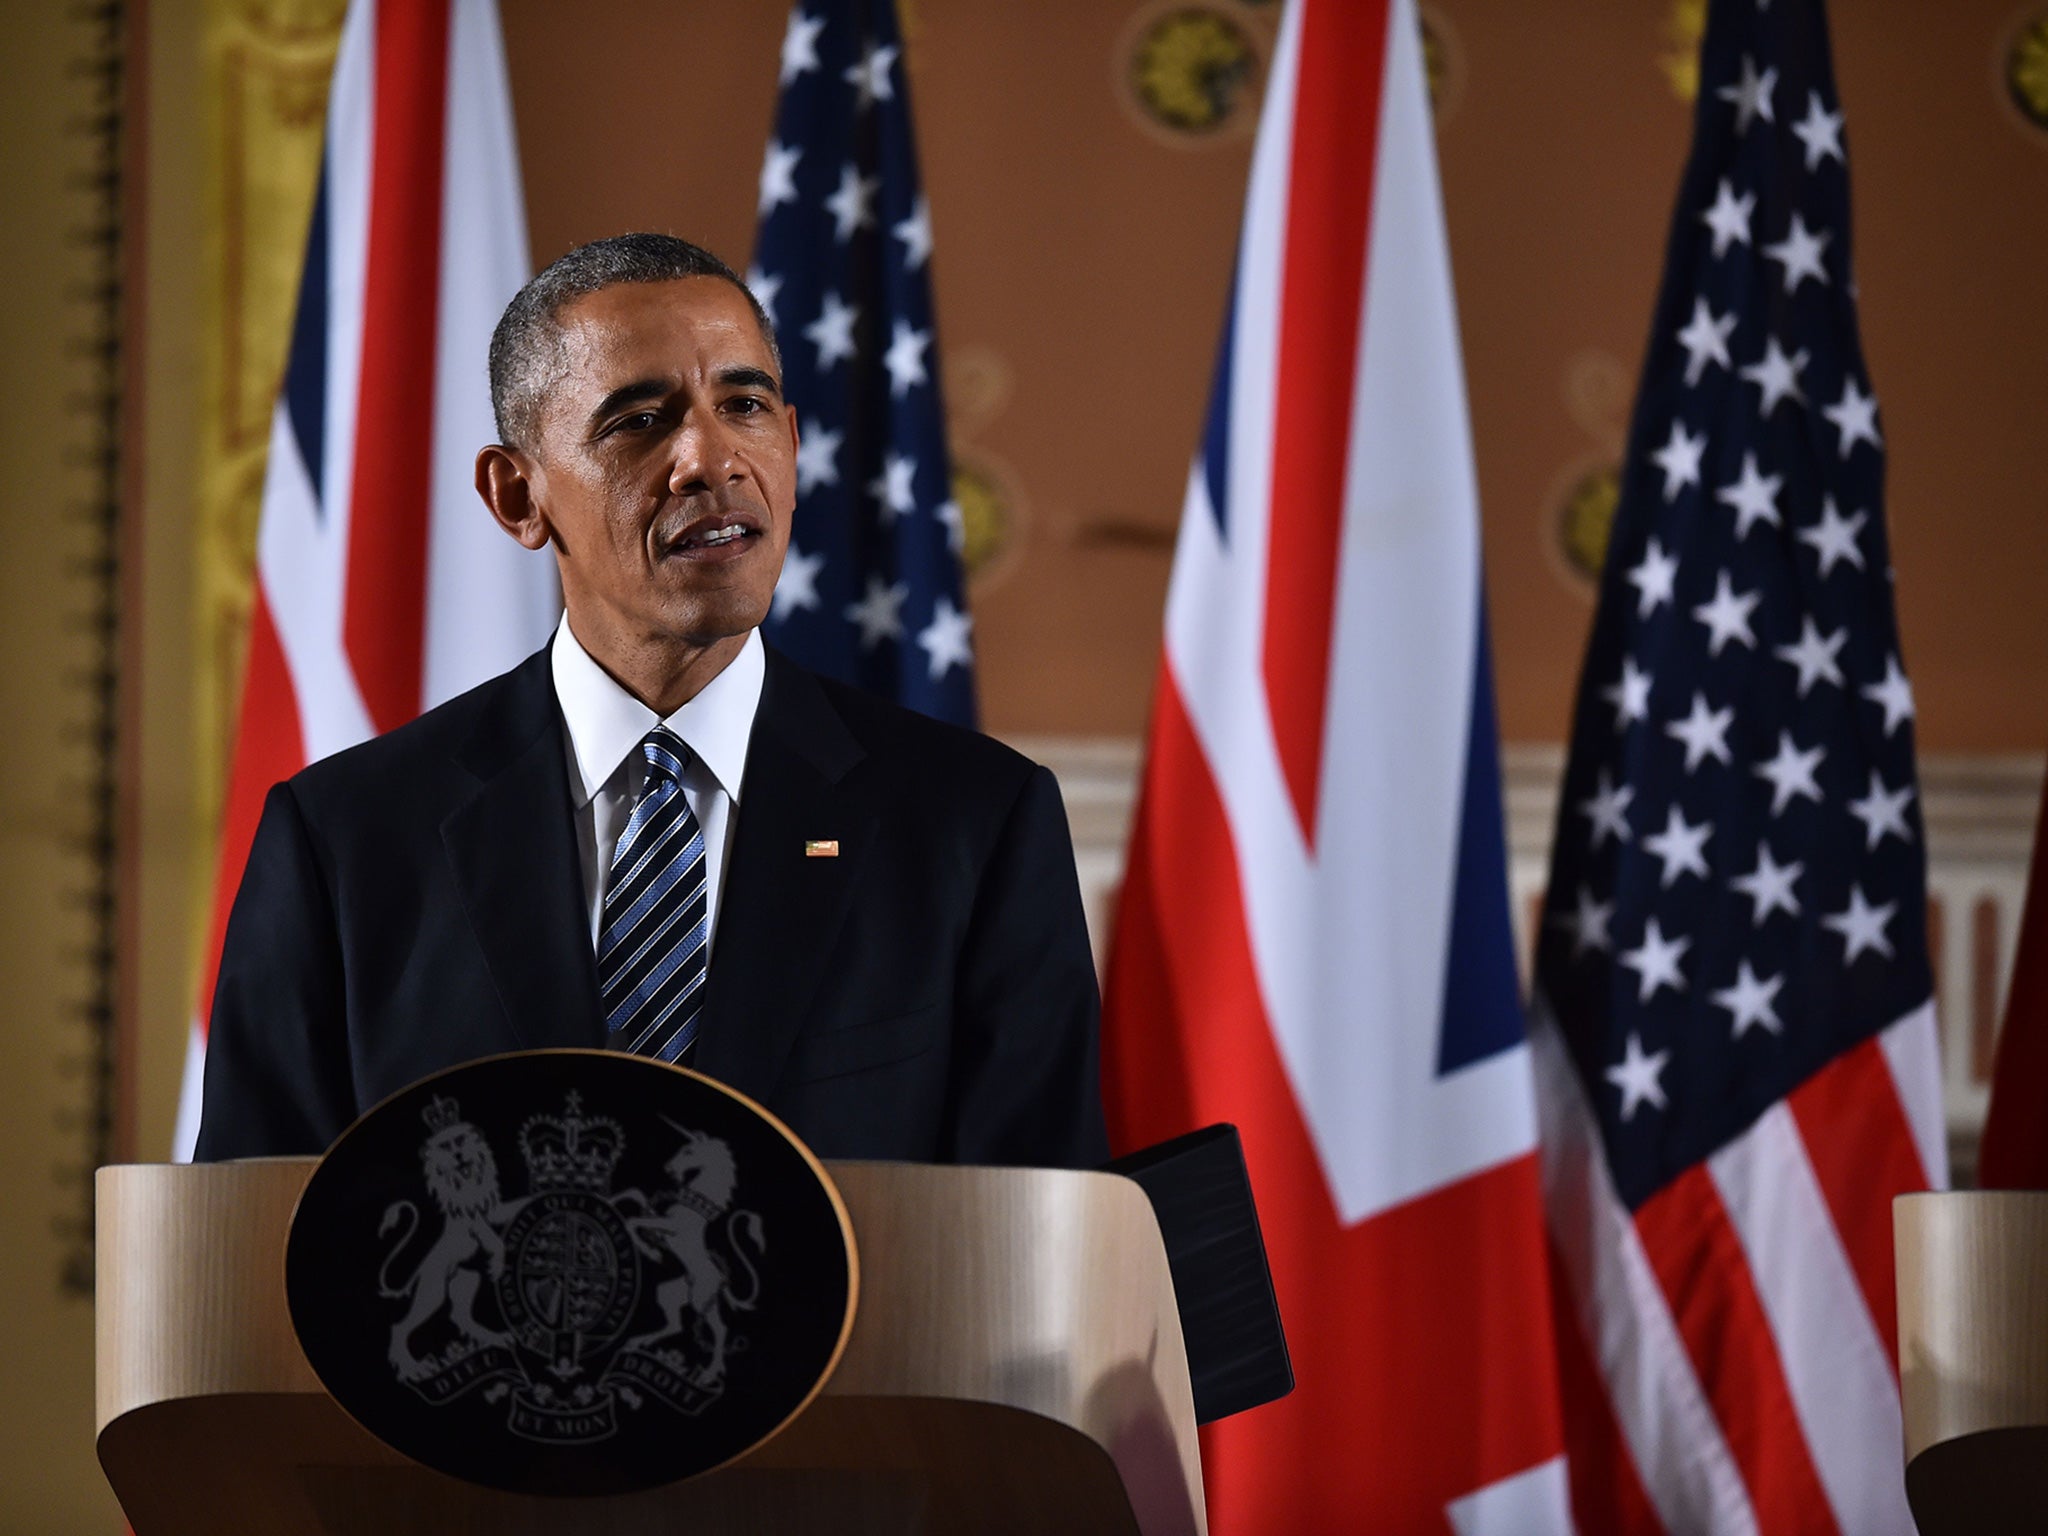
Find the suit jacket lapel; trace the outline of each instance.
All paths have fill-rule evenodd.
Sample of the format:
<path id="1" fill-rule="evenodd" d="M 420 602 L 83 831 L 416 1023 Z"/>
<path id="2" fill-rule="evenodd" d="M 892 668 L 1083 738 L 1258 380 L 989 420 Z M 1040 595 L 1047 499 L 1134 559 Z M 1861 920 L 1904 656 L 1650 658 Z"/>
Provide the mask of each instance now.
<path id="1" fill-rule="evenodd" d="M 602 1046 L 604 1038 L 574 827 L 564 745 L 548 656 L 545 648 L 509 676 L 507 703 L 487 713 L 459 756 L 480 782 L 476 793 L 442 821 L 443 842 L 497 992 L 519 1046 Z"/>
<path id="2" fill-rule="evenodd" d="M 841 784 L 864 754 L 814 678 L 772 650 L 750 745 L 732 852 L 725 876 L 695 1062 L 698 1069 L 758 1099 L 770 1093 L 802 1028 L 822 978 L 822 965 L 850 908 L 863 856 L 871 843 L 873 822 Z M 805 842 L 831 839 L 840 843 L 837 857 L 806 857 Z"/>

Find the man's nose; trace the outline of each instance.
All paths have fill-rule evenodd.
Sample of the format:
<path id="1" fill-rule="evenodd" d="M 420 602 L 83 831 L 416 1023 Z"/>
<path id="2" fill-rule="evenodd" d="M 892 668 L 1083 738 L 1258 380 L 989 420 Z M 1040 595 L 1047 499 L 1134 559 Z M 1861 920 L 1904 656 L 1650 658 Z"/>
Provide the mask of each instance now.
<path id="1" fill-rule="evenodd" d="M 674 450 L 669 481 L 671 493 L 682 494 L 710 489 L 728 483 L 739 475 L 732 436 L 717 417 L 692 412 L 684 419 L 673 440 Z"/>

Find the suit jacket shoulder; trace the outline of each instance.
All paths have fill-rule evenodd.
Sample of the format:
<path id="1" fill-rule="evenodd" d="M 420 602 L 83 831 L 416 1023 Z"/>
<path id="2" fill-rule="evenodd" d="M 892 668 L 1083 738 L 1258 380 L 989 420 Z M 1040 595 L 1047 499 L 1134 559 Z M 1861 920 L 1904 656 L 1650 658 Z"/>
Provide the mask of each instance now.
<path id="1" fill-rule="evenodd" d="M 401 726 L 312 763 L 288 780 L 294 795 L 316 820 L 337 814 L 444 814 L 545 734 L 556 732 L 558 720 L 547 647 L 515 666 Z"/>
<path id="2" fill-rule="evenodd" d="M 772 651 L 739 807 L 737 836 L 714 947 L 699 1066 L 774 1107 L 827 1155 L 1091 1167 L 1107 1156 L 1096 1079 L 1096 984 L 1065 813 L 1052 774 L 1007 746 L 813 675 Z"/>
<path id="3" fill-rule="evenodd" d="M 934 719 L 864 691 L 807 672 L 786 661 L 781 664 L 796 676 L 783 679 L 789 687 L 799 686 L 799 678 L 815 686 L 871 761 L 871 771 L 888 777 L 906 797 L 921 797 L 935 793 L 948 802 L 958 799 L 1007 805 L 1021 792 L 1026 781 L 1041 768 L 1029 758 L 990 736 Z"/>

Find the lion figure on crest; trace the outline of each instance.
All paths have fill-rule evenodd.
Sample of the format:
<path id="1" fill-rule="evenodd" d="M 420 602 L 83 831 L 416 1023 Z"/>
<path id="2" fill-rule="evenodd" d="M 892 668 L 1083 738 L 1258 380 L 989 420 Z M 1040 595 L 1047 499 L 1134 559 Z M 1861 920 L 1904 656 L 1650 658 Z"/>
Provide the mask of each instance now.
<path id="1" fill-rule="evenodd" d="M 488 1142 L 474 1125 L 454 1119 L 454 1104 L 439 1100 L 425 1113 L 434 1130 L 420 1149 L 426 1188 L 445 1219 L 439 1235 L 402 1284 L 391 1284 L 390 1269 L 418 1232 L 421 1217 L 413 1201 L 401 1200 L 385 1209 L 378 1236 L 387 1236 L 403 1221 L 406 1227 L 389 1250 L 379 1274 L 379 1292 L 385 1299 L 411 1298 L 407 1313 L 391 1330 L 387 1356 L 402 1380 L 413 1380 L 427 1369 L 410 1350 L 413 1335 L 445 1307 L 456 1330 L 476 1344 L 508 1343 L 506 1335 L 483 1326 L 475 1317 L 475 1302 L 485 1276 L 478 1268 L 480 1260 L 493 1280 L 502 1273 L 507 1253 L 497 1225 L 511 1214 L 502 1198 L 497 1163 Z"/>
<path id="2" fill-rule="evenodd" d="M 726 1141 L 667 1122 L 686 1138 L 664 1167 L 675 1188 L 644 1215 L 627 1220 L 635 1241 L 652 1259 L 670 1258 L 680 1265 L 683 1273 L 660 1283 L 654 1293 L 664 1325 L 629 1342 L 629 1349 L 644 1349 L 678 1336 L 693 1322 L 707 1350 L 707 1359 L 695 1374 L 699 1383 L 708 1387 L 722 1380 L 729 1338 L 726 1309 L 751 1311 L 761 1290 L 759 1275 L 746 1251 L 749 1246 L 757 1257 L 764 1251 L 762 1224 L 756 1212 L 740 1211 L 728 1223 L 733 1258 L 746 1272 L 748 1287 L 744 1297 L 733 1292 L 731 1264 L 710 1250 L 711 1225 L 729 1212 L 736 1183 L 735 1159 Z"/>

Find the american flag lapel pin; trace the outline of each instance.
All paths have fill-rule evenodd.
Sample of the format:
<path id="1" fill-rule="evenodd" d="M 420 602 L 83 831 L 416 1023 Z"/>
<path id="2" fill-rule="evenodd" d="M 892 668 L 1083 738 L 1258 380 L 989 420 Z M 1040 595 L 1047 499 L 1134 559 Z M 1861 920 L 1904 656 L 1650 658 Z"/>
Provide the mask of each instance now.
<path id="1" fill-rule="evenodd" d="M 806 858 L 836 858 L 840 851 L 839 842 L 834 838 L 824 840 L 805 840 L 804 853 Z"/>

